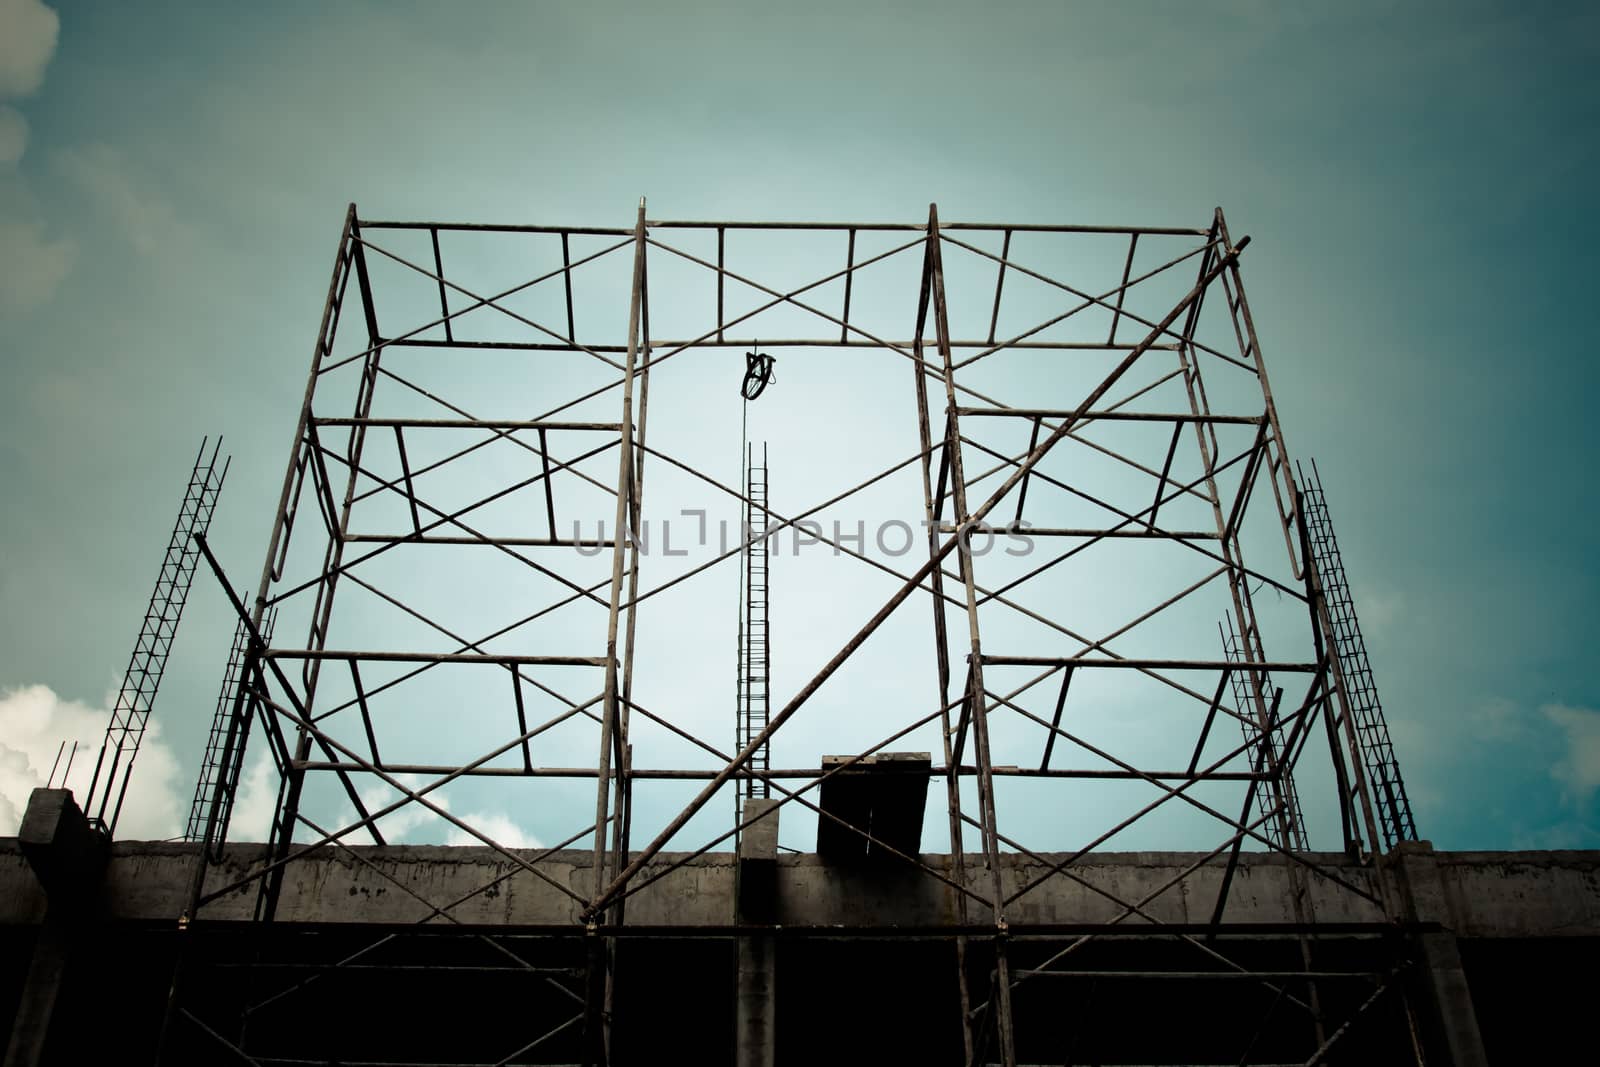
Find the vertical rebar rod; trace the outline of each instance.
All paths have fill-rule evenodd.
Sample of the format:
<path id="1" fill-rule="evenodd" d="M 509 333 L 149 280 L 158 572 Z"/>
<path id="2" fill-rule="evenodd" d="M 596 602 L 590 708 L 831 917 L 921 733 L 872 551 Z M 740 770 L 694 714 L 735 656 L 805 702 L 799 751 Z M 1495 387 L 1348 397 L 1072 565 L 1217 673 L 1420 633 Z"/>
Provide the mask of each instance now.
<path id="1" fill-rule="evenodd" d="M 1332 621 L 1332 646 L 1338 657 L 1362 745 L 1361 753 L 1369 782 L 1373 784 L 1384 846 L 1392 848 L 1401 841 L 1417 839 L 1417 830 L 1376 687 L 1319 473 L 1313 460 L 1311 478 L 1301 469 L 1298 489 L 1313 562 L 1322 580 L 1322 589 Z"/>

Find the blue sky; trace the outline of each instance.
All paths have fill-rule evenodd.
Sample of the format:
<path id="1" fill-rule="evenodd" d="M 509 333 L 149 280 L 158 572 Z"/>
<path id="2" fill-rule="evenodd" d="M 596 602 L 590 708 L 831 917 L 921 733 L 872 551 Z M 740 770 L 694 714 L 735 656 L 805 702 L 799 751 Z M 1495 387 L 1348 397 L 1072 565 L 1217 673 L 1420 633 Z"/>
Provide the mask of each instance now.
<path id="1" fill-rule="evenodd" d="M 7 797 L 39 776 L 59 737 L 92 721 L 121 675 L 189 461 L 202 434 L 224 431 L 234 458 L 214 538 L 240 585 L 254 584 L 339 225 L 350 200 L 368 217 L 629 225 L 641 194 L 654 217 L 920 221 L 933 200 L 945 219 L 1205 225 L 1221 203 L 1234 233 L 1253 235 L 1244 274 L 1292 455 L 1319 460 L 1420 831 L 1442 848 L 1600 847 L 1600 691 L 1595 680 L 1595 509 L 1590 492 L 1597 373 L 1585 338 L 1598 227 L 1586 204 L 1594 180 L 1599 19 L 1579 5 L 1274 4 L 802 5 L 106 5 L 0 0 L 0 359 L 0 472 L 4 493 L 0 663 Z M 157 709 L 163 752 L 140 771 L 185 806 L 232 623 L 202 575 Z M 157 797 L 143 815 L 154 833 L 175 808 Z"/>

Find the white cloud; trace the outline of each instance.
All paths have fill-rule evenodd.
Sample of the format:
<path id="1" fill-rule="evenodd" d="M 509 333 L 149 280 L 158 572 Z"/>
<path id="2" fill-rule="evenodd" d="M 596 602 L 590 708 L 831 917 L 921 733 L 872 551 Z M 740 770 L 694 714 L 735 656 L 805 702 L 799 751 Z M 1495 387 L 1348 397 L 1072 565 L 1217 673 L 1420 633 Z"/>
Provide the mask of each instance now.
<path id="1" fill-rule="evenodd" d="M 14 167 L 21 159 L 25 152 L 29 137 L 29 126 L 23 115 L 14 108 L 0 104 L 0 167 Z"/>
<path id="2" fill-rule="evenodd" d="M 277 798 L 277 780 L 267 753 L 257 754 L 241 781 L 239 797 L 230 821 L 228 840 L 238 842 L 266 840 Z M 389 843 L 425 843 L 443 840 L 446 845 L 482 845 L 481 841 L 414 801 L 377 820 L 380 831 Z M 471 812 L 457 816 L 506 848 L 541 848 L 541 843 L 502 812 Z M 369 811 L 375 811 L 401 799 L 401 793 L 382 781 L 371 781 L 358 791 Z M 420 775 L 402 774 L 394 777 L 408 788 L 417 789 L 432 780 Z M 428 800 L 449 812 L 451 805 L 440 789 L 426 794 Z M 364 831 L 343 837 L 349 843 L 369 843 Z M 346 817 L 336 824 L 317 821 L 331 830 L 356 818 L 346 807 Z M 302 826 L 297 838 L 312 839 L 317 836 Z"/>
<path id="3" fill-rule="evenodd" d="M 499 812 L 475 812 L 462 815 L 463 820 L 503 847 L 521 849 L 535 849 L 544 847 L 535 837 L 525 831 L 506 814 Z M 481 840 L 452 825 L 445 841 L 446 845 L 482 845 Z"/>
<path id="4" fill-rule="evenodd" d="M 420 803 L 412 801 L 377 820 L 378 829 L 385 839 L 391 842 L 397 842 L 421 829 L 435 830 L 445 822 Z M 384 782 L 378 781 L 358 791 L 369 812 L 385 807 L 402 798 L 402 794 Z M 392 776 L 409 789 L 418 790 L 430 780 L 414 774 L 400 774 Z M 449 810 L 449 802 L 438 789 L 425 795 L 427 800 L 438 807 Z M 361 840 L 360 836 L 347 835 L 348 840 Z"/>
<path id="5" fill-rule="evenodd" d="M 37 90 L 43 81 L 45 71 L 56 49 L 59 30 L 59 18 L 53 10 L 36 0 L 0 0 L 0 98 L 26 96 Z"/>
<path id="6" fill-rule="evenodd" d="M 1591 709 L 1555 704 L 1542 706 L 1541 711 L 1547 720 L 1560 727 L 1565 735 L 1566 755 L 1551 768 L 1551 776 L 1563 785 L 1567 800 L 1579 804 L 1585 803 L 1600 785 L 1600 712 Z"/>
<path id="7" fill-rule="evenodd" d="M 264 751 L 258 753 L 250 768 L 241 778 L 236 799 L 228 821 L 227 840 L 231 842 L 263 842 L 267 840 L 276 806 L 278 791 L 278 782 L 269 755 Z"/>
<path id="8" fill-rule="evenodd" d="M 441 818 L 420 804 L 412 802 L 379 819 L 378 826 L 386 841 L 397 842 L 408 839 L 412 842 L 437 841 L 442 829 L 445 845 L 482 845 L 481 841 L 461 828 Z M 540 843 L 503 812 L 477 811 L 455 816 L 507 848 L 540 848 Z M 402 795 L 384 782 L 377 782 L 359 791 L 364 802 L 371 811 L 392 803 Z M 414 790 L 431 780 L 417 775 L 395 775 L 396 780 Z M 427 799 L 446 811 L 451 811 L 448 799 L 437 790 L 426 794 Z"/>
<path id="9" fill-rule="evenodd" d="M 437 843 L 442 836 L 444 845 L 483 845 L 477 838 L 413 800 L 377 820 L 377 826 L 389 843 Z M 263 840 L 269 826 L 276 797 L 276 782 L 265 754 L 257 758 L 243 784 L 228 836 L 231 841 Z M 507 848 L 531 849 L 543 847 L 538 840 L 519 826 L 505 812 L 485 811 L 456 814 L 441 789 L 427 793 L 425 798 Z M 369 811 L 376 811 L 403 798 L 400 792 L 381 780 L 366 784 L 357 791 Z M 408 788 L 416 790 L 433 780 L 416 774 L 396 774 L 394 778 Z M 346 817 L 337 824 L 321 823 L 330 830 L 354 820 L 355 814 L 346 807 Z M 368 843 L 365 831 L 344 837 L 349 843 Z"/>
<path id="10" fill-rule="evenodd" d="M 29 310 L 42 304 L 52 296 L 65 278 L 76 256 L 76 246 L 71 240 L 48 238 L 41 220 L 0 216 L 0 261 L 8 265 L 0 274 L 0 312 L 17 312 Z"/>
<path id="11" fill-rule="evenodd" d="M 68 783 L 82 805 L 109 719 L 109 711 L 61 698 L 45 685 L 31 685 L 0 692 L 0 833 L 15 834 L 32 789 L 45 786 L 63 740 L 69 752 L 74 741 L 80 743 Z M 180 834 L 180 789 L 185 781 L 171 749 L 160 740 L 160 722 L 152 718 L 141 745 L 122 808 L 116 836 L 122 840 L 166 839 Z"/>

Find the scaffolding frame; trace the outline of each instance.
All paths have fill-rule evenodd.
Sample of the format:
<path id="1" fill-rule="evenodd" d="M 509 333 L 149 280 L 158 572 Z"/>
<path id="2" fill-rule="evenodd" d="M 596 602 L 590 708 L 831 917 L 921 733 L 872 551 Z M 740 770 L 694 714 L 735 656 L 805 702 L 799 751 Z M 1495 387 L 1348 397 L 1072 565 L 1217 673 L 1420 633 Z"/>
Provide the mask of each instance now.
<path id="1" fill-rule="evenodd" d="M 932 776 L 944 779 L 951 854 L 948 866 L 898 852 L 859 826 L 840 824 L 951 891 L 957 920 L 938 931 L 905 932 L 951 943 L 966 1063 L 1018 1064 L 1015 989 L 1052 972 L 1083 943 L 1124 932 L 1125 919 L 1192 946 L 1212 969 L 1252 974 L 1227 952 L 1226 899 L 1242 845 L 1271 850 L 1302 875 L 1402 914 L 1387 872 L 1377 864 L 1371 892 L 1305 851 L 1290 803 L 1295 766 L 1320 726 L 1333 762 L 1345 848 L 1363 858 L 1383 840 L 1331 617 L 1240 274 L 1240 252 L 1219 208 L 1206 226 L 1192 228 L 943 223 L 932 206 L 925 223 L 774 223 L 647 220 L 642 200 L 631 228 L 455 224 L 361 220 L 352 203 L 345 220 L 255 602 L 235 592 L 202 537 L 200 545 L 246 630 L 232 728 L 261 727 L 282 775 L 269 848 L 242 877 L 207 881 L 207 866 L 222 848 L 232 790 L 216 787 L 182 928 L 205 928 L 207 905 L 254 886 L 257 921 L 273 921 L 286 872 L 296 860 L 363 834 L 383 845 L 379 820 L 406 806 L 421 807 L 512 864 L 512 876 L 537 878 L 572 902 L 573 927 L 553 940 L 582 945 L 577 986 L 549 977 L 552 994 L 576 1004 L 571 1016 L 500 1060 L 513 1063 L 563 1031 L 581 1032 L 584 1063 L 608 1063 L 613 976 L 626 939 L 649 933 L 626 922 L 627 898 L 736 835 L 743 823 L 670 860 L 663 851 L 726 784 L 761 783 L 787 804 L 839 821 L 815 802 L 821 782 L 932 722 L 944 739 Z M 636 609 L 665 586 L 640 589 L 646 462 L 679 469 L 788 530 L 812 512 L 783 516 L 647 441 L 650 380 L 690 348 L 750 348 L 755 342 L 732 332 L 748 317 L 781 305 L 826 324 L 826 335 L 760 339 L 766 349 L 846 347 L 907 360 L 920 441 L 910 461 L 920 476 L 927 534 L 923 562 L 902 572 L 824 536 L 822 540 L 896 578 L 900 587 L 732 753 L 634 699 Z M 577 602 L 604 610 L 604 641 L 564 654 L 508 654 L 422 618 L 452 642 L 449 652 L 327 647 L 335 594 L 368 561 L 402 545 L 482 544 L 568 586 L 568 596 L 528 618 Z M 1107 543 L 1172 546 L 1217 564 L 1210 578 L 1138 613 L 1130 624 L 1095 641 L 1021 603 L 1011 588 L 984 585 L 970 539 L 1013 501 L 1020 522 L 1029 486 L 1048 485 L 1090 501 L 1112 516 L 1103 526 L 1031 528 L 1034 538 L 1073 545 L 1049 564 Z M 1151 899 L 1185 884 L 1175 879 L 1138 901 L 1107 894 L 1119 915 L 1088 930 L 1061 926 L 1068 948 L 1018 967 L 1007 908 L 1051 879 L 1078 880 L 1072 864 L 1171 801 L 1220 822 L 1226 837 L 1197 862 L 1226 867 L 1210 924 L 1164 928 L 1148 913 Z M 757 766 L 757 755 L 892 614 L 924 596 L 931 605 L 937 700 L 930 711 L 828 770 Z M 484 419 L 432 392 L 449 417 L 374 414 L 378 384 L 409 385 L 382 357 L 409 347 L 584 355 L 612 368 L 611 384 L 525 420 Z M 517 729 L 476 760 L 436 765 L 386 763 L 361 667 L 403 664 L 402 681 L 446 665 L 504 672 L 511 682 L 504 713 Z M 1188 767 L 1140 767 L 1092 743 L 1071 727 L 1072 679 L 1108 671 L 1147 678 L 1193 703 L 1197 738 Z M 1065 857 L 1033 851 L 998 825 L 996 783 L 1013 779 L 1144 782 L 1158 798 Z M 429 795 L 461 777 L 585 778 L 595 784 L 593 819 L 554 848 L 512 849 Z M 536 460 L 538 472 L 465 508 L 442 510 L 418 490 L 406 443 L 442 430 L 515 445 Z M 1106 354 L 1117 360 L 1093 387 L 1053 408 L 1008 406 L 965 383 L 961 371 L 998 353 Z M 1111 648 L 1125 630 L 1172 609 L 1202 584 L 1224 581 L 1239 642 L 1221 658 L 1123 656 Z M 560 243 L 563 266 L 489 296 L 447 274 L 440 235 L 539 235 Z M 580 537 L 560 537 L 551 482 L 577 477 L 614 498 L 609 549 L 610 579 L 582 586 L 530 552 L 585 548 Z M 727 235 L 828 234 L 847 250 L 843 266 L 800 288 L 773 288 L 726 265 Z M 1115 238 L 1128 242 L 1120 284 L 1099 294 L 1033 268 L 1010 248 L 1018 234 Z M 715 277 L 715 317 L 694 337 L 659 339 L 650 334 L 649 265 L 658 256 L 694 263 Z M 917 311 L 907 339 L 884 338 L 853 317 L 852 282 L 867 266 L 897 255 L 921 256 Z M 573 274 L 601 257 L 632 255 L 625 342 L 582 343 L 574 318 Z M 1151 503 L 1130 512 L 1042 470 L 1042 460 L 1068 440 L 1151 480 Z M 1373 977 L 1373 994 L 1346 1018 L 1324 1018 L 1308 956 L 1305 990 L 1274 971 L 1255 978 L 1315 1025 L 1309 1062 L 1320 1062 L 1373 1003 L 1398 989 L 1398 969 Z M 436 285 L 439 309 L 401 332 L 380 330 L 369 260 L 380 255 Z M 952 336 L 944 257 L 957 251 L 989 263 L 996 272 L 988 337 Z M 470 524 L 470 511 L 505 491 L 545 486 L 546 537 L 501 537 Z M 650 778 L 704 782 L 699 792 L 648 843 L 631 840 L 634 783 Z M 1000 608 L 1026 616 L 1077 646 L 1062 655 L 1011 654 L 985 647 L 983 621 Z M 1241 529 L 1266 480 L 1292 578 L 1284 581 L 1245 563 Z M 1056 291 L 1071 307 L 1037 327 L 996 339 L 1007 278 L 1029 278 Z M 629 730 L 637 714 L 715 758 L 717 769 L 635 766 Z M 1306 622 L 1295 658 L 1269 659 L 1252 592 L 1263 585 L 1304 608 Z M 580 715 L 598 731 L 593 766 L 536 767 L 529 742 Z M 327 540 L 318 574 L 299 584 L 284 579 L 288 546 L 304 497 L 311 497 Z M 1154 386 L 1118 395 L 1125 375 L 1156 355 L 1169 359 L 1187 402 L 1181 410 L 1142 410 L 1136 402 Z M 1010 713 L 1044 730 L 1039 767 L 997 764 L 991 746 L 992 721 Z M 411 515 L 411 529 L 384 535 L 352 530 L 353 504 L 378 492 L 398 495 Z M 323 827 L 301 810 L 307 779 L 333 777 L 351 807 L 348 821 Z M 1213 410 L 1202 366 L 1227 365 L 1256 384 L 1245 410 Z M 540 322 L 507 306 L 513 294 L 542 283 L 565 286 L 565 324 Z M 1167 451 L 1160 470 L 1088 433 L 1109 424 L 1157 434 Z M 269 611 L 309 596 L 314 603 L 305 640 L 274 647 L 263 630 Z M 243 1041 L 189 1007 L 180 964 L 167 1027 L 191 1026 L 248 1059 Z M 493 310 L 537 332 L 539 340 L 467 339 L 457 332 L 464 314 Z M 582 891 L 552 879 L 539 865 L 558 849 L 586 841 L 594 881 Z M 1125 298 L 1140 285 L 1187 270 L 1193 280 L 1162 315 L 1138 314 Z M 1041 331 L 1089 308 L 1113 314 L 1105 341 L 1045 340 Z M 1196 335 L 1202 305 L 1220 292 L 1237 342 L 1230 352 Z M 1204 501 L 1215 521 L 1211 529 L 1175 530 L 1159 525 L 1160 510 L 1185 497 Z M 327 415 L 318 386 L 346 366 L 358 373 L 350 414 Z M 1013 454 L 982 440 L 979 427 L 1005 419 L 1031 427 L 1028 448 Z M 324 666 L 349 672 L 356 697 L 330 709 L 317 704 Z M 402 258 L 379 239 L 397 231 L 428 235 L 432 263 Z M 615 421 L 560 421 L 570 407 L 617 391 Z M 1025 853 L 1046 872 L 1019 887 L 1002 880 L 1001 851 Z M 1193 795 L 1202 783 L 1228 783 L 1245 793 L 1238 817 Z M 376 471 L 363 460 L 370 436 L 393 436 L 401 471 Z M 1135 252 L 1164 238 L 1184 246 L 1156 269 L 1135 274 Z M 762 293 L 757 310 L 729 318 L 724 297 L 730 284 Z M 524 690 L 556 698 L 563 710 L 543 723 L 528 720 Z M 361 717 L 365 752 L 325 725 L 333 714 Z M 1034 713 L 1022 696 L 1060 678 L 1052 718 Z M 1191 434 L 1202 471 L 1180 481 L 1172 457 Z M 1208 748 L 1218 717 L 1236 719 L 1244 742 Z M 579 465 L 616 449 L 616 478 L 604 483 Z M 1051 766 L 1057 746 L 1095 755 L 1100 767 Z M 857 239 L 868 232 L 897 239 L 890 251 L 858 258 Z M 1245 428 L 1254 438 L 1240 453 L 1221 448 L 1219 427 Z M 842 308 L 822 308 L 809 291 L 843 280 Z M 583 699 L 567 696 L 552 677 L 597 678 Z M 372 805 L 356 782 L 382 781 L 399 799 Z M 419 899 L 447 929 L 460 902 Z M 984 989 L 969 971 L 977 943 L 992 966 Z M 690 233 L 716 243 L 716 260 L 686 250 Z M 1296 937 L 1317 933 L 1296 892 Z M 603 250 L 573 259 L 572 241 L 604 238 Z M 339 335 L 354 292 L 358 341 Z M 887 471 L 840 490 L 837 502 L 877 482 Z M 309 980 L 274 989 L 269 1000 L 296 995 Z M 735 546 L 674 585 L 740 552 Z M 735 936 L 757 928 L 738 925 L 706 936 Z M 494 941 L 493 933 L 462 927 L 459 934 Z M 879 927 L 860 936 L 901 936 Z"/>

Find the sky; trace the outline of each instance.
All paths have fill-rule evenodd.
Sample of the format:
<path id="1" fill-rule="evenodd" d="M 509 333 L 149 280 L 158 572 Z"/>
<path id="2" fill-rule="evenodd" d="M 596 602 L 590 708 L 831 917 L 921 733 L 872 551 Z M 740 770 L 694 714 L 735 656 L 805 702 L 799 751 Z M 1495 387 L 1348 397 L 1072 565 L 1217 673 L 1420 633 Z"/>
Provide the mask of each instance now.
<path id="1" fill-rule="evenodd" d="M 222 432 L 233 460 L 212 537 L 237 586 L 252 589 L 263 557 L 339 227 L 352 200 L 363 217 L 631 227 L 641 195 L 652 217 L 922 222 L 932 201 L 944 220 L 1206 226 L 1220 204 L 1235 235 L 1252 235 L 1243 272 L 1291 456 L 1318 461 L 1420 834 L 1446 849 L 1600 848 L 1600 690 L 1595 669 L 1596 510 L 1587 489 L 1600 435 L 1588 406 L 1599 384 L 1583 315 L 1600 233 L 1585 204 L 1593 184 L 1600 18 L 1580 5 L 1404 4 L 606 4 L 113 5 L 0 0 L 0 489 L 8 505 L 0 518 L 0 832 L 9 828 L 65 738 L 95 739 L 121 677 L 199 439 Z M 213 579 L 200 574 L 170 663 L 121 834 L 163 838 L 181 830 L 233 624 Z M 796 505 L 820 468 L 894 446 L 850 412 L 871 412 L 872 395 L 842 396 L 815 364 L 784 363 L 763 412 Z M 728 456 L 738 407 L 722 404 L 695 430 L 700 387 L 733 389 L 726 364 L 688 362 L 681 394 L 662 376 L 661 433 L 681 421 L 687 449 Z M 797 578 L 777 685 L 797 686 L 830 652 L 814 590 Z M 707 724 L 732 717 L 726 690 L 666 661 L 694 652 L 690 630 L 657 621 L 661 700 L 716 704 Z M 559 840 L 563 830 L 476 785 L 448 800 L 508 844 Z M 721 584 L 678 605 L 713 617 L 704 643 L 727 649 L 735 578 L 723 568 Z M 801 460 L 809 409 L 850 430 Z M 251 764 L 243 822 L 260 821 L 271 799 L 260 759 Z M 456 833 L 401 813 L 390 835 Z M 840 680 L 893 701 L 894 686 L 865 672 Z M 502 381 L 483 369 L 463 385 L 493 397 Z M 877 662 L 895 662 L 901 636 L 890 634 Z M 512 266 L 487 258 L 487 281 Z"/>

